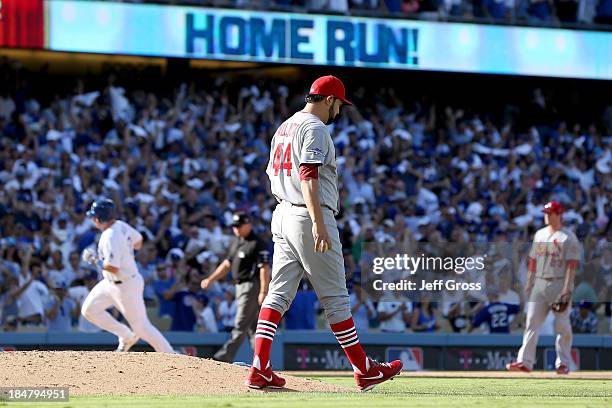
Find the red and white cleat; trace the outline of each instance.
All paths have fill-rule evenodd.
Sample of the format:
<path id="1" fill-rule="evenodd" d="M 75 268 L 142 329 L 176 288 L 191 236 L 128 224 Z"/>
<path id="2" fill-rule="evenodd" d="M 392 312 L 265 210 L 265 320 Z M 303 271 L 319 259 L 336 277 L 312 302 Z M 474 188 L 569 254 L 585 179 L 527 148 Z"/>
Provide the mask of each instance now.
<path id="1" fill-rule="evenodd" d="M 556 368 L 556 373 L 560 375 L 565 375 L 569 374 L 570 371 L 568 366 L 564 364 L 563 364 Z"/>
<path id="2" fill-rule="evenodd" d="M 518 371 L 527 373 L 531 372 L 531 369 L 530 369 L 521 362 L 511 362 L 513 363 L 506 364 L 506 370 L 511 371 Z"/>
<path id="3" fill-rule="evenodd" d="M 383 382 L 391 379 L 401 373 L 403 366 L 402 362 L 398 360 L 386 363 L 380 363 L 374 360 L 368 358 L 369 364 L 369 369 L 365 374 L 353 373 L 358 387 L 362 392 L 369 391 L 377 385 Z"/>
<path id="4" fill-rule="evenodd" d="M 265 370 L 260 370 L 254 367 L 250 367 L 248 378 L 245 383 L 248 387 L 256 389 L 269 388 L 279 389 L 284 387 L 286 380 L 280 377 L 273 372 L 271 367 L 269 367 Z"/>

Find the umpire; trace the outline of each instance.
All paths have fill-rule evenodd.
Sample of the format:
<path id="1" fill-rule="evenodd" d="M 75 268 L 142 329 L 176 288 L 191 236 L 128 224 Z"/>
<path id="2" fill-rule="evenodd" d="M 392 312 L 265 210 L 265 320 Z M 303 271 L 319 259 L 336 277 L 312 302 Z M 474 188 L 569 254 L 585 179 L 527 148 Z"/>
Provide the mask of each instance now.
<path id="1" fill-rule="evenodd" d="M 233 231 L 236 236 L 232 243 L 227 257 L 208 278 L 202 280 L 201 287 L 206 290 L 214 282 L 224 278 L 231 269 L 233 281 L 236 285 L 236 300 L 237 304 L 234 328 L 231 333 L 231 337 L 214 356 L 213 359 L 226 362 L 233 362 L 245 336 L 249 336 L 252 345 L 254 348 L 256 326 L 260 307 L 267 293 L 270 280 L 269 271 L 269 253 L 263 240 L 254 233 L 248 215 L 243 213 L 235 213 L 232 218 Z"/>

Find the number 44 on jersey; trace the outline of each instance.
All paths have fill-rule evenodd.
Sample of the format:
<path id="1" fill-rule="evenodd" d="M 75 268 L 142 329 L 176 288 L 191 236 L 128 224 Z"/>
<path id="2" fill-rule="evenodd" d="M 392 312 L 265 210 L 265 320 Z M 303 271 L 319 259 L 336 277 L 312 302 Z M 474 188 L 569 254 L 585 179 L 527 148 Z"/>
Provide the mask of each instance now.
<path id="1" fill-rule="evenodd" d="M 278 176 L 280 169 L 286 170 L 286 175 L 290 177 L 291 175 L 292 164 L 291 159 L 291 143 L 288 143 L 285 151 L 283 155 L 283 144 L 279 143 L 275 151 L 273 159 L 273 163 L 274 175 Z"/>

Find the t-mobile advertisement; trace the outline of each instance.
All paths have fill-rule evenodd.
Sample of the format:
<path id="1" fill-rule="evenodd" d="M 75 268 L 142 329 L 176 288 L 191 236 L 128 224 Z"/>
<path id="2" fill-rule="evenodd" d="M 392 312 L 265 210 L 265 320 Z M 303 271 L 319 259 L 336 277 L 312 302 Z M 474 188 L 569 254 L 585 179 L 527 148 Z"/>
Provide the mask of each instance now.
<path id="1" fill-rule="evenodd" d="M 365 346 L 366 350 L 373 358 L 385 361 L 400 359 L 404 365 L 404 370 L 410 371 L 431 370 L 477 371 L 505 371 L 506 364 L 516 360 L 518 347 L 473 346 L 434 347 L 430 346 L 419 347 L 395 345 L 393 346 Z M 300 371 L 326 371 L 351 370 L 351 365 L 341 348 L 335 345 L 287 344 L 284 349 L 284 369 Z M 572 371 L 602 369 L 605 363 L 605 349 L 599 350 L 592 348 L 573 348 L 571 354 L 572 359 L 570 363 Z M 554 370 L 555 348 L 538 347 L 536 354 L 535 369 Z"/>

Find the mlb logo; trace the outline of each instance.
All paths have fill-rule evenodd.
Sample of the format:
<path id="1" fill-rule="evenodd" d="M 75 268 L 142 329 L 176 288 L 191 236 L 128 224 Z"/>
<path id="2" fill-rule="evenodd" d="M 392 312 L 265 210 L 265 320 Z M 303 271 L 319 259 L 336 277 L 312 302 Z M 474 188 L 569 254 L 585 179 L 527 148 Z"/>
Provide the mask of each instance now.
<path id="1" fill-rule="evenodd" d="M 418 371 L 423 369 L 423 352 L 422 348 L 414 347 L 390 347 L 386 349 L 386 361 L 400 360 L 403 364 L 403 369 L 410 371 Z"/>
<path id="2" fill-rule="evenodd" d="M 186 347 L 181 347 L 176 350 L 180 353 L 180 354 L 197 357 L 197 348 L 193 346 L 184 346 Z"/>
<path id="3" fill-rule="evenodd" d="M 556 352 L 555 348 L 546 348 L 544 352 L 544 370 L 555 370 Z M 571 357 L 570 368 L 569 366 L 570 371 L 576 371 L 580 369 L 580 354 L 578 349 L 571 349 Z"/>

